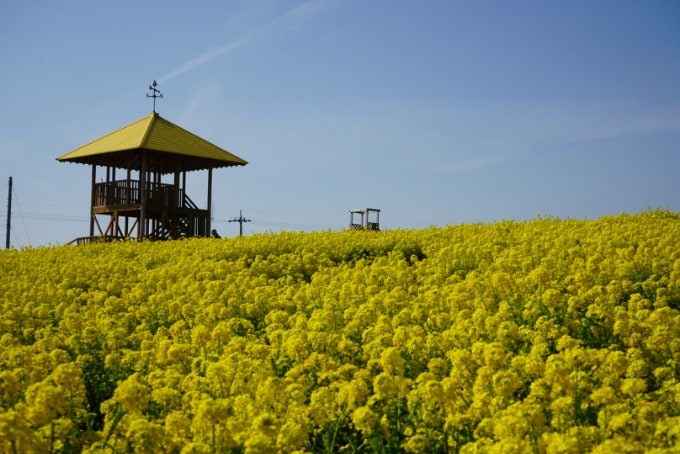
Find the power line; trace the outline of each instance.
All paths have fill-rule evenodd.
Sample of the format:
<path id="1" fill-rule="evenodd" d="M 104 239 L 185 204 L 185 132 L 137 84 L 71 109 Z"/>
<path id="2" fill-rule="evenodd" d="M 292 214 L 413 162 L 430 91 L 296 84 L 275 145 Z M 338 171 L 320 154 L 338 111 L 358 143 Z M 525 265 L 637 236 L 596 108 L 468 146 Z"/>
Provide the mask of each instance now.
<path id="1" fill-rule="evenodd" d="M 14 194 L 14 199 L 16 203 L 18 211 L 19 211 L 19 216 L 22 221 L 27 240 L 28 240 L 28 245 L 31 246 L 31 242 L 30 237 L 26 224 L 25 219 L 22 213 L 18 199 L 17 195 L 17 191 L 15 189 Z"/>
<path id="2" fill-rule="evenodd" d="M 332 228 L 328 225 L 319 225 L 293 223 L 280 221 L 257 221 L 252 224 L 257 226 L 272 227 L 276 227 L 286 229 L 313 230 L 327 230 Z"/>
<path id="3" fill-rule="evenodd" d="M 14 241 L 19 248 L 23 247 L 22 243 L 19 241 L 18 236 L 15 229 L 14 230 L 14 226 L 11 226 L 11 231 L 14 238 Z"/>
<path id="4" fill-rule="evenodd" d="M 284 214 L 282 213 L 265 210 L 252 209 L 248 211 L 259 213 L 263 216 L 257 220 L 252 222 L 254 226 L 272 227 L 276 228 L 289 229 L 314 230 L 327 230 L 346 225 L 346 219 L 334 216 L 302 214 L 288 212 Z M 233 221 L 224 219 L 215 219 L 212 221 L 216 223 L 229 222 L 237 222 L 237 218 Z"/>
<path id="5" fill-rule="evenodd" d="M 268 217 L 274 217 L 279 218 L 288 217 L 288 218 L 292 217 L 296 219 L 305 219 L 328 222 L 339 222 L 346 223 L 346 217 L 341 217 L 322 215 L 312 215 L 307 213 L 303 214 L 297 213 L 293 213 L 289 211 L 285 213 L 276 212 L 261 210 L 251 209 L 248 211 L 259 213 L 267 216 Z"/>
<path id="6" fill-rule="evenodd" d="M 18 217 L 26 220 L 33 221 L 59 221 L 76 222 L 80 222 L 84 221 L 89 218 L 85 216 L 71 215 L 58 214 L 42 213 L 24 213 L 19 215 L 13 215 L 14 220 Z M 0 216 L 3 216 L 7 213 L 4 211 L 0 211 Z"/>

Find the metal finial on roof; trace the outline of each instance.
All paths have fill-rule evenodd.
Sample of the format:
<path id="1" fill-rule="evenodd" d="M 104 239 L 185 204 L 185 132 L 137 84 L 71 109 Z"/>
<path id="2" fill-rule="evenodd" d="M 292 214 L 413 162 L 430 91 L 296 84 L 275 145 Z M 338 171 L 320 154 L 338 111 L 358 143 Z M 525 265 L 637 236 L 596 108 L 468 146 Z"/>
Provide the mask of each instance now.
<path id="1" fill-rule="evenodd" d="M 151 94 L 147 93 L 146 96 L 149 98 L 153 98 L 153 112 L 155 113 L 156 98 L 163 98 L 163 96 L 161 92 L 157 88 L 157 83 L 155 79 L 151 85 L 149 85 L 149 90 L 153 91 L 152 92 Z"/>

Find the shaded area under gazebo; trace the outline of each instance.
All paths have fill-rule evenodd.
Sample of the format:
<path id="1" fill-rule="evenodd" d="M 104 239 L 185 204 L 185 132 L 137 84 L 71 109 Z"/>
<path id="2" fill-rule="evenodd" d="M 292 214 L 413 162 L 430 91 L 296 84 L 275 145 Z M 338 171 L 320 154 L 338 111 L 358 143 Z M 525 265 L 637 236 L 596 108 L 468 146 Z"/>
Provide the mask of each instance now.
<path id="1" fill-rule="evenodd" d="M 212 171 L 216 168 L 247 165 L 246 161 L 161 117 L 158 113 L 153 112 L 143 118 L 59 157 L 57 161 L 87 164 L 92 165 L 90 230 L 89 236 L 77 238 L 74 242 L 108 241 L 132 238 L 141 239 L 168 239 L 197 236 L 208 236 L 211 231 Z M 186 189 L 186 172 L 197 170 L 208 170 L 207 195 L 207 208 L 200 208 L 188 195 Z M 108 221 L 102 229 L 98 216 L 108 216 Z M 101 180 L 97 183 L 98 167 Z"/>

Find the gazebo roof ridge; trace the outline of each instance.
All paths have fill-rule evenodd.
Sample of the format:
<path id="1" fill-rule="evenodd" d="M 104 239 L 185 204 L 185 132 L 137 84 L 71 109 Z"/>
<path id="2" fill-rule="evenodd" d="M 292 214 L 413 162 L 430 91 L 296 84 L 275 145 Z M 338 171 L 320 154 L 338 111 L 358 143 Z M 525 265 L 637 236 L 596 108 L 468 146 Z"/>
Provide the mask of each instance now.
<path id="1" fill-rule="evenodd" d="M 146 143 L 148 137 L 151 131 L 151 127 L 148 127 L 141 141 L 140 146 L 141 148 L 141 145 Z M 160 117 L 160 114 L 154 110 L 145 117 L 139 120 L 142 121 L 150 117 Z"/>

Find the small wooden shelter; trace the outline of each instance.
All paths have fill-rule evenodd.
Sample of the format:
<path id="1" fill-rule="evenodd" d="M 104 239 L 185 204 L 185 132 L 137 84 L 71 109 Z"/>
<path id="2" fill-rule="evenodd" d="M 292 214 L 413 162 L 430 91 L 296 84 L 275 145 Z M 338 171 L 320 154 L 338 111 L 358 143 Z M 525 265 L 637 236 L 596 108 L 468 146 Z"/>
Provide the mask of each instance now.
<path id="1" fill-rule="evenodd" d="M 358 209 L 350 210 L 350 228 L 356 230 L 364 230 L 379 231 L 380 229 L 379 221 L 380 209 L 372 208 L 366 208 L 364 209 Z M 355 215 L 359 217 L 359 223 L 355 219 Z"/>
<path id="2" fill-rule="evenodd" d="M 107 241 L 131 238 L 167 239 L 196 236 L 209 236 L 211 231 L 212 171 L 216 168 L 247 165 L 246 161 L 237 156 L 166 120 L 154 111 L 143 118 L 59 157 L 57 161 L 87 164 L 92 165 L 90 235 L 73 241 L 80 243 L 94 241 Z M 207 195 L 207 208 L 201 208 L 187 195 L 186 172 L 208 170 Z M 99 220 L 100 216 L 108 217 L 108 223 L 103 230 Z M 100 182 L 96 182 L 99 171 Z"/>

